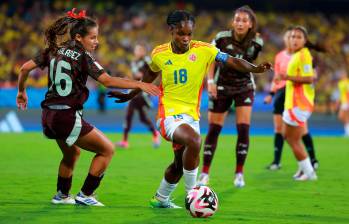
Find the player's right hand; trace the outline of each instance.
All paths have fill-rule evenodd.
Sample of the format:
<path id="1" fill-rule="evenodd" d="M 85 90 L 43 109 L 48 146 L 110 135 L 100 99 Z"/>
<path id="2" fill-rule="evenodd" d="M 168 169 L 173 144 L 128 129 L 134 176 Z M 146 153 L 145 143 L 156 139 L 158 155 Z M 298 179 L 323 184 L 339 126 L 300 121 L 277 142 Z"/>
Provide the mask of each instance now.
<path id="1" fill-rule="evenodd" d="M 155 96 L 159 96 L 160 94 L 160 88 L 159 90 L 158 86 L 154 85 L 155 84 L 149 83 L 139 82 L 140 86 L 138 87 L 141 89 L 145 92 L 151 95 Z"/>
<path id="2" fill-rule="evenodd" d="M 27 108 L 27 104 L 28 100 L 27 95 L 25 91 L 21 92 L 18 92 L 17 95 L 16 99 L 16 103 L 18 110 L 26 110 Z"/>
<path id="3" fill-rule="evenodd" d="M 209 96 L 213 98 L 214 99 L 218 98 L 217 97 L 217 85 L 213 83 L 209 84 L 208 85 L 208 90 Z"/>
<path id="4" fill-rule="evenodd" d="M 271 95 L 267 95 L 264 99 L 264 103 L 266 104 L 270 104 L 272 101 L 272 96 Z"/>
<path id="5" fill-rule="evenodd" d="M 128 94 L 115 90 L 111 91 L 110 90 L 107 94 L 108 97 L 111 98 L 116 98 L 115 101 L 117 103 L 122 103 L 126 102 L 131 99 L 131 98 L 130 94 Z"/>

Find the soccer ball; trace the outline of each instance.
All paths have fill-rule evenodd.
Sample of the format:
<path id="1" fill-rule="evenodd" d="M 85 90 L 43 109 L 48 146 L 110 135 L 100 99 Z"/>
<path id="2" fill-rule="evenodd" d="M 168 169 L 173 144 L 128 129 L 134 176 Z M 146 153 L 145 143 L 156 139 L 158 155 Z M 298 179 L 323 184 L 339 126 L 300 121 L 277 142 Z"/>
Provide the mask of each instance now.
<path id="1" fill-rule="evenodd" d="M 204 186 L 198 186 L 189 191 L 185 199 L 185 204 L 186 208 L 190 213 L 193 217 L 203 217 L 205 218 L 211 216 L 217 211 L 218 207 L 218 198 L 214 191 L 209 188 L 210 187 Z"/>

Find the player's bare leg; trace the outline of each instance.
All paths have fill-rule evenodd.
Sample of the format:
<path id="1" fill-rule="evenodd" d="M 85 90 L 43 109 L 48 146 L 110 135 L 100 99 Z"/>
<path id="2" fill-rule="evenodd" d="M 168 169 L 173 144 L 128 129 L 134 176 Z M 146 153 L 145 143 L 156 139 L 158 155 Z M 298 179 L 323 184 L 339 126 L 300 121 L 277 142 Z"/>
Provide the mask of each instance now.
<path id="1" fill-rule="evenodd" d="M 63 156 L 59 166 L 57 182 L 57 194 L 53 197 L 52 202 L 54 204 L 75 204 L 75 200 L 73 199 L 69 193 L 71 187 L 73 171 L 76 163 L 80 155 L 80 148 L 75 145 L 69 146 L 62 140 L 56 140 L 56 141 L 62 152 Z"/>
<path id="2" fill-rule="evenodd" d="M 304 129 L 303 127 L 296 126 L 292 126 L 287 124 L 285 126 L 285 138 L 288 143 L 292 149 L 295 156 L 298 162 L 299 168 L 299 170 L 294 177 L 297 180 L 313 180 L 317 179 L 315 172 L 312 166 L 309 158 L 307 154 L 301 141 Z"/>
<path id="3" fill-rule="evenodd" d="M 185 188 L 187 192 L 196 186 L 196 181 L 198 169 L 199 162 L 199 158 L 201 143 L 201 137 L 190 125 L 186 124 L 181 124 L 175 131 L 173 135 L 173 141 L 175 144 L 174 153 L 175 155 L 174 162 L 170 164 L 166 170 L 165 175 L 155 195 L 150 202 L 152 207 L 161 208 L 180 208 L 170 201 L 170 194 L 174 191 L 176 187 L 178 182 L 183 174 L 185 183 Z"/>
<path id="4" fill-rule="evenodd" d="M 84 184 L 76 198 L 76 201 L 81 204 L 99 206 L 103 206 L 103 204 L 99 202 L 94 198 L 93 193 L 98 187 L 104 175 L 104 173 L 110 162 L 114 153 L 113 146 L 112 142 L 100 131 L 95 128 L 85 136 L 79 138 L 75 144 L 86 150 L 97 153 L 96 154 L 91 163 L 88 176 L 86 178 Z"/>

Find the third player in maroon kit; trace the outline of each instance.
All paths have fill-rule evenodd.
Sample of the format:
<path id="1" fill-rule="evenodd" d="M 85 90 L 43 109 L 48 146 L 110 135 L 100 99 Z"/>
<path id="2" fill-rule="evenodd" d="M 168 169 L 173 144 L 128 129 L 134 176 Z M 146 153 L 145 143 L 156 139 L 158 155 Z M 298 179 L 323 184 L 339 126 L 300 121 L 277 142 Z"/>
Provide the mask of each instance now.
<path id="1" fill-rule="evenodd" d="M 126 114 L 124 126 L 123 137 L 122 141 L 118 142 L 117 146 L 124 148 L 128 148 L 129 146 L 128 138 L 128 134 L 131 129 L 133 116 L 135 111 L 138 111 L 140 121 L 148 127 L 151 132 L 153 136 L 153 147 L 155 148 L 159 147 L 160 143 L 160 135 L 150 119 L 147 115 L 147 109 L 151 107 L 151 102 L 149 97 L 147 93 L 142 92 L 132 99 L 128 104 Z M 137 44 L 134 49 L 134 55 L 135 59 L 131 62 L 131 67 L 133 79 L 138 80 L 142 80 L 143 76 L 147 76 L 150 71 L 148 64 L 150 59 L 146 54 L 146 47 L 141 44 Z"/>
<path id="2" fill-rule="evenodd" d="M 210 97 L 208 118 L 209 122 L 209 129 L 204 146 L 204 160 L 202 172 L 199 178 L 199 183 L 204 185 L 208 183 L 210 166 L 217 146 L 218 137 L 222 128 L 226 116 L 233 102 L 236 109 L 236 125 L 238 136 L 236 147 L 236 161 L 235 178 L 234 183 L 236 187 L 243 187 L 245 184 L 243 176 L 243 168 L 247 154 L 249 145 L 249 130 L 255 86 L 252 73 L 243 73 L 236 71 L 231 71 L 218 64 L 211 66 L 208 76 L 208 89 Z M 244 6 L 237 9 L 232 20 L 232 30 L 224 31 L 219 32 L 213 42 L 218 49 L 235 57 L 242 58 L 252 63 L 257 57 L 263 46 L 263 42 L 256 30 L 257 23 L 255 14 L 248 6 Z"/>

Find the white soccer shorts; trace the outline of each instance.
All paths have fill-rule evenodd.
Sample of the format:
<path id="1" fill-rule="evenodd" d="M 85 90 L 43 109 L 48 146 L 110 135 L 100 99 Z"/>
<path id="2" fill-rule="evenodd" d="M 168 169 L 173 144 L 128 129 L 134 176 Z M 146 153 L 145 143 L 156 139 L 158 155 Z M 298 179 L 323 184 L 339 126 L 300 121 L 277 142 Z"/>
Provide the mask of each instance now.
<path id="1" fill-rule="evenodd" d="M 179 126 L 183 124 L 187 124 L 191 126 L 199 135 L 200 133 L 200 127 L 199 122 L 198 120 L 194 120 L 190 115 L 184 114 L 180 114 L 178 115 L 174 115 L 163 118 L 158 119 L 156 124 L 158 129 L 161 134 L 166 140 L 171 141 L 173 140 L 173 135 L 175 131 Z"/>
<path id="2" fill-rule="evenodd" d="M 293 126 L 298 126 L 303 127 L 305 122 L 308 120 L 311 115 L 311 112 L 302 110 L 297 107 L 296 107 L 292 109 L 285 109 L 283 113 L 283 121 L 287 124 Z"/>

